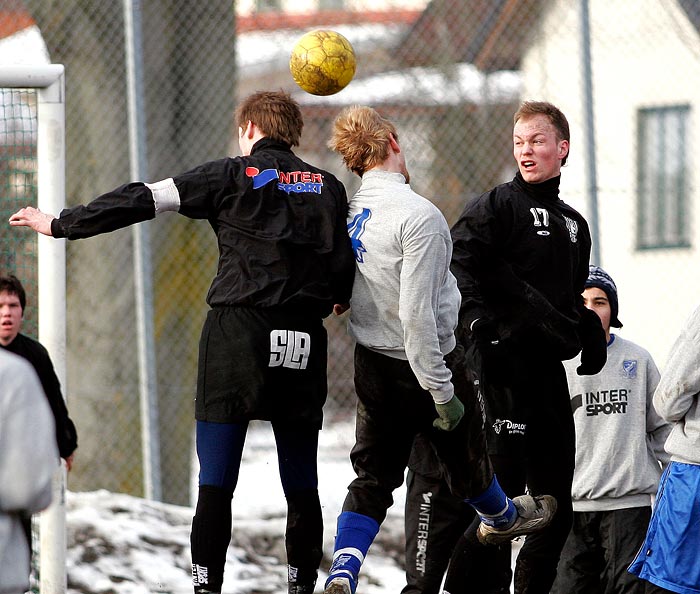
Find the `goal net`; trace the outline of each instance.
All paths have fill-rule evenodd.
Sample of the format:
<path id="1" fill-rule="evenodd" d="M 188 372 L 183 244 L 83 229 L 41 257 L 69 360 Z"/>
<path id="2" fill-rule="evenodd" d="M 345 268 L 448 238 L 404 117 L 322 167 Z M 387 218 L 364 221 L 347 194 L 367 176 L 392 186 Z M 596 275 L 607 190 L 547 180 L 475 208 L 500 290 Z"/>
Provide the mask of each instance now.
<path id="1" fill-rule="evenodd" d="M 23 331 L 36 337 L 48 350 L 65 394 L 66 385 L 65 368 L 65 242 L 42 236 L 24 229 L 11 229 L 7 221 L 10 215 L 21 207 L 31 205 L 47 212 L 58 213 L 65 205 L 65 93 L 63 64 L 0 66 L 0 216 L 4 229 L 0 236 L 0 270 L 4 274 L 15 274 L 27 289 L 29 303 L 24 315 Z M 66 592 L 65 472 L 61 464 L 54 479 L 54 495 L 51 507 L 39 515 L 38 550 L 34 552 L 39 561 L 39 586 L 42 594 L 57 594 Z"/>

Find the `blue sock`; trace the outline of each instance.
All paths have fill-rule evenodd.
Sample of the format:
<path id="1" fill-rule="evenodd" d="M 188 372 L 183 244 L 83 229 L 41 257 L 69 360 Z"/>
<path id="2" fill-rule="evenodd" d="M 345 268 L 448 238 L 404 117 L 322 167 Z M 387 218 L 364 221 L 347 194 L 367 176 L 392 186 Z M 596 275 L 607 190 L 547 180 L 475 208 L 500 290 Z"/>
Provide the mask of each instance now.
<path id="1" fill-rule="evenodd" d="M 499 483 L 496 476 L 494 475 L 492 481 L 486 490 L 476 497 L 471 498 L 464 500 L 475 509 L 484 524 L 497 527 L 507 527 L 513 524 L 517 516 L 517 511 L 511 499 L 506 496 Z"/>
<path id="2" fill-rule="evenodd" d="M 360 569 L 368 550 L 379 530 L 379 524 L 373 519 L 367 516 L 353 512 L 343 511 L 338 518 L 333 559 L 326 585 L 335 577 L 348 578 L 351 586 L 351 590 L 354 594 Z"/>

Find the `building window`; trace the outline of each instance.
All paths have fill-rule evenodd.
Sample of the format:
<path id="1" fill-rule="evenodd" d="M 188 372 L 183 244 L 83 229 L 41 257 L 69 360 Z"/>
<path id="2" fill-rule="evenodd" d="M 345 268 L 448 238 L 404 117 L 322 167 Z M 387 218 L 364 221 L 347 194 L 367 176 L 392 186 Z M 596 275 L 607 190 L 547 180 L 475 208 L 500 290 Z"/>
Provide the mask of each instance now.
<path id="1" fill-rule="evenodd" d="M 638 202 L 637 249 L 652 249 L 690 246 L 689 195 L 689 186 L 687 160 L 690 107 L 686 105 L 668 107 L 639 109 L 638 114 L 637 196 Z"/>
<path id="2" fill-rule="evenodd" d="M 255 12 L 277 12 L 281 11 L 281 0 L 255 0 Z"/>
<path id="3" fill-rule="evenodd" d="M 341 10 L 345 8 L 345 0 L 319 0 L 318 6 L 319 10 Z"/>

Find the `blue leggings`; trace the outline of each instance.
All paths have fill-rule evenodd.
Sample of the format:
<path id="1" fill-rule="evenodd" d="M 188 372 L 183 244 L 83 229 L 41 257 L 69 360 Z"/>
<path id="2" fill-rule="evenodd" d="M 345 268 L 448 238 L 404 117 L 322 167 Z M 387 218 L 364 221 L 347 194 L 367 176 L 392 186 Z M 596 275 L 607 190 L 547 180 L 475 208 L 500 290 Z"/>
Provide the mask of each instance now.
<path id="1" fill-rule="evenodd" d="M 233 424 L 196 421 L 196 448 L 200 465 L 199 486 L 207 485 L 221 488 L 232 494 L 237 484 L 244 445 L 248 427 L 247 423 Z M 280 426 L 273 421 L 272 425 L 277 449 L 280 478 L 285 495 L 307 489 L 316 489 L 318 485 L 317 464 L 318 430 L 298 427 Z"/>
<path id="2" fill-rule="evenodd" d="M 196 446 L 200 465 L 198 501 L 192 527 L 191 539 L 194 591 L 221 592 L 227 549 L 230 541 L 232 526 L 231 499 L 237 484 L 248 423 L 232 424 L 197 421 Z M 322 556 L 322 538 L 323 534 L 322 515 L 318 494 L 317 461 L 318 429 L 294 424 L 272 422 L 276 443 L 280 477 L 287 503 L 287 522 L 285 534 L 286 551 L 291 575 L 295 575 L 298 583 L 313 586 Z"/>

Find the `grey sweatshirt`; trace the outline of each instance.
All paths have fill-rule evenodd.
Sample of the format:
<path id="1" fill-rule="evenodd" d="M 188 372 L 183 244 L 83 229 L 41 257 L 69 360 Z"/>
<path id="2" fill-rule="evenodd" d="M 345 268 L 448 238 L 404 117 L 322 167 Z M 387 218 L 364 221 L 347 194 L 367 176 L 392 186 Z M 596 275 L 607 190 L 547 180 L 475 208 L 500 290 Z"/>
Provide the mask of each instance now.
<path id="1" fill-rule="evenodd" d="M 674 425 L 664 447 L 674 461 L 692 464 L 700 464 L 700 306 L 691 315 L 673 346 L 662 376 L 653 398 L 654 407 L 664 419 Z"/>
<path id="2" fill-rule="evenodd" d="M 651 401 L 659 378 L 659 372 L 650 354 L 644 348 L 613 334 L 607 350 L 607 361 L 600 373 L 592 376 L 580 376 L 575 372 L 581 357 L 564 362 L 568 379 L 576 431 L 576 463 L 572 492 L 573 507 L 576 512 L 613 510 L 651 505 L 651 495 L 656 492 L 661 472 L 661 464 L 666 465 L 670 459 L 662 446 L 671 429 L 655 411 Z"/>
<path id="3" fill-rule="evenodd" d="M 34 369 L 26 359 L 0 348 L 0 446 L 0 551 L 0 594 L 15 594 L 29 590 L 30 553 L 21 518 L 44 509 L 50 504 L 52 496 L 52 477 L 59 467 L 59 456 L 56 443 L 54 419 L 47 399 Z"/>
<path id="4" fill-rule="evenodd" d="M 445 403 L 455 395 L 450 373 L 442 357 L 452 350 L 456 343 L 454 334 L 461 298 L 455 279 L 449 269 L 452 252 L 452 244 L 448 224 L 439 209 L 429 201 L 411 190 L 402 174 L 376 170 L 364 173 L 360 189 L 350 200 L 348 226 L 356 261 L 356 272 L 351 301 L 349 332 L 358 343 L 381 354 L 408 361 L 421 387 L 429 391 L 436 403 Z"/>

